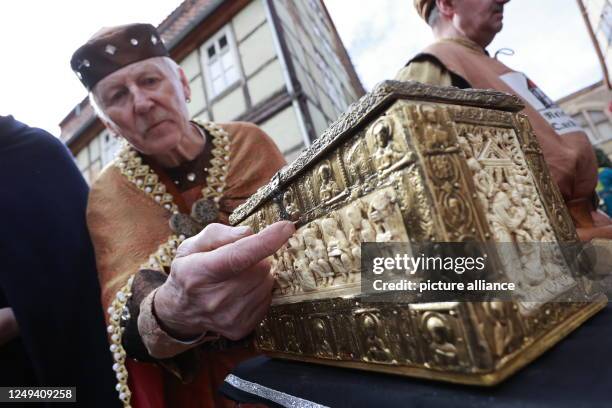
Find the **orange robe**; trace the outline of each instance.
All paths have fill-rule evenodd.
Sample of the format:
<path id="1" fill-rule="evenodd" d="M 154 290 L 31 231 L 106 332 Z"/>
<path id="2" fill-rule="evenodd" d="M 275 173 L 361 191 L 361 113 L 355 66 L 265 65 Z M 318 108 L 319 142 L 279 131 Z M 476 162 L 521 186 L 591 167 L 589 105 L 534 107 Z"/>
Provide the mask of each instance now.
<path id="1" fill-rule="evenodd" d="M 87 220 L 95 250 L 104 309 L 108 308 L 116 294 L 127 281 L 172 234 L 168 221 L 171 214 L 128 180 L 115 165 L 111 164 L 104 170 L 91 188 L 87 213 Z M 253 351 L 245 348 L 234 348 L 223 351 L 201 350 L 199 369 L 194 379 L 186 384 L 159 365 L 139 362 L 127 357 L 128 379 L 132 395 L 131 406 L 141 408 L 181 407 L 190 408 L 234 406 L 218 394 L 217 390 L 230 370 L 239 362 L 253 355 Z M 261 130 L 252 124 L 236 122 L 221 125 L 230 135 L 230 158 L 225 190 L 219 204 L 221 222 L 227 224 L 229 214 L 268 181 L 285 163 L 284 158 L 272 140 Z M 183 213 L 198 197 L 201 186 L 180 194 L 163 174 L 157 172 Z"/>

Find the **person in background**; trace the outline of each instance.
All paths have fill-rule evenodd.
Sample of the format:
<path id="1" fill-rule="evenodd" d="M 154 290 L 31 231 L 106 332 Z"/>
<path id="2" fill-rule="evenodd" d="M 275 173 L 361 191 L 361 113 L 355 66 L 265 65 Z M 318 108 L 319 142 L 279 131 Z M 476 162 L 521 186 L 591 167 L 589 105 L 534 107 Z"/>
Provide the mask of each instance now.
<path id="1" fill-rule="evenodd" d="M 598 163 L 598 182 L 596 190 L 600 199 L 600 207 L 608 216 L 612 216 L 612 162 L 606 154 L 600 148 L 594 148 Z"/>
<path id="2" fill-rule="evenodd" d="M 88 188 L 68 150 L 59 140 L 43 130 L 29 127 L 10 116 L 0 116 L 0 212 L 2 216 L 0 240 L 0 386 L 76 387 L 77 407 L 118 407 L 113 391 L 114 376 L 110 368 L 111 356 L 106 345 L 104 325 L 92 246 L 86 226 L 85 216 Z"/>
<path id="3" fill-rule="evenodd" d="M 612 220 L 606 215 L 597 210 L 595 188 L 597 181 L 597 164 L 591 145 L 585 132 L 534 83 L 524 74 L 513 70 L 488 54 L 486 48 L 502 29 L 504 7 L 510 0 L 413 0 L 416 10 L 432 29 L 436 41 L 411 59 L 397 75 L 398 80 L 413 80 L 429 84 L 467 88 L 493 89 L 516 95 L 524 102 L 525 108 L 522 112 L 528 116 L 543 152 L 544 158 L 569 210 L 580 238 L 585 242 L 595 238 L 612 238 Z"/>

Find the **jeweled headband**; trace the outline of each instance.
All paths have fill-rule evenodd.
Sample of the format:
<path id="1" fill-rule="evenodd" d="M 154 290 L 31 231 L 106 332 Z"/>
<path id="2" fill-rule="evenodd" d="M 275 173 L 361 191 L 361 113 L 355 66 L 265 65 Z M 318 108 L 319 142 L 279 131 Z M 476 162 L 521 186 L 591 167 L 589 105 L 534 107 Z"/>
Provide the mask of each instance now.
<path id="1" fill-rule="evenodd" d="M 101 35 L 96 35 L 85 44 L 75 51 L 71 59 L 71 67 L 85 87 L 90 91 L 101 80 L 110 74 L 130 64 L 150 58 L 169 55 L 167 50 L 161 39 L 161 37 L 154 26 L 149 24 L 130 24 L 101 30 Z"/>

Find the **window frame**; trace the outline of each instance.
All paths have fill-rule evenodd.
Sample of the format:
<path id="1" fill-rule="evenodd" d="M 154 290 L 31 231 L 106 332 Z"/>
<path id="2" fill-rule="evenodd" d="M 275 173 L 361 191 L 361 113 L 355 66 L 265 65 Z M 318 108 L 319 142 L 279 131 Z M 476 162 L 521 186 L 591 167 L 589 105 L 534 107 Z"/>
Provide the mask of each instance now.
<path id="1" fill-rule="evenodd" d="M 598 26 L 598 31 L 601 31 L 604 35 L 608 46 L 612 41 L 612 5 L 609 0 L 606 0 L 604 6 L 600 15 L 600 18 Z"/>
<path id="2" fill-rule="evenodd" d="M 574 115 L 571 115 L 574 120 L 579 120 L 575 117 L 578 116 L 583 120 L 578 122 L 584 128 L 592 145 L 596 146 L 606 142 L 612 139 L 612 135 L 607 136 L 602 134 L 599 130 L 598 125 L 606 122 L 612 125 L 612 118 L 603 110 L 591 107 L 583 107 L 577 111 Z M 599 113 L 603 115 L 602 119 L 596 122 L 591 112 Z"/>
<path id="3" fill-rule="evenodd" d="M 100 144 L 100 156 L 101 164 L 102 168 L 115 159 L 122 146 L 122 142 L 120 138 L 111 134 L 106 128 L 104 131 L 99 134 L 98 138 L 100 138 L 99 142 Z"/>
<path id="4" fill-rule="evenodd" d="M 223 96 L 244 80 L 238 52 L 238 48 L 229 22 L 219 30 L 200 46 L 200 55 L 202 66 L 202 71 L 207 93 L 210 99 L 209 103 Z M 226 37 L 228 50 L 233 60 L 234 68 L 236 71 L 236 79 L 231 82 L 227 82 L 223 88 L 219 92 L 215 92 L 211 70 L 210 59 L 208 55 L 208 49 L 212 44 L 218 54 L 218 41 L 224 36 Z M 217 54 L 218 59 L 223 57 Z"/>

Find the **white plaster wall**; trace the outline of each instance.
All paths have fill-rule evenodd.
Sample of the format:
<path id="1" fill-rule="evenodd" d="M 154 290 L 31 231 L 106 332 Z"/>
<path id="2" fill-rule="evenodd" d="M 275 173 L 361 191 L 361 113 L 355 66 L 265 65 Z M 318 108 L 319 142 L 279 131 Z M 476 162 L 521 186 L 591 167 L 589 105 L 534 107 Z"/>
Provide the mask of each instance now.
<path id="1" fill-rule="evenodd" d="M 189 81 L 201 73 L 201 72 L 198 60 L 197 50 L 192 51 L 186 58 L 179 62 L 179 64 L 183 69 Z"/>
<path id="2" fill-rule="evenodd" d="M 190 82 L 191 94 L 191 102 L 187 104 L 188 109 L 190 118 L 198 113 L 207 106 L 206 105 L 203 88 L 204 84 L 201 76 L 199 76 Z"/>
<path id="3" fill-rule="evenodd" d="M 283 153 L 296 147 L 303 145 L 303 139 L 298 124 L 296 112 L 294 110 L 293 106 L 290 106 L 279 113 L 261 124 L 260 127 L 272 138 Z"/>
<path id="4" fill-rule="evenodd" d="M 237 42 L 239 42 L 256 27 L 264 21 L 266 20 L 265 11 L 263 4 L 261 0 L 254 0 L 234 17 L 233 24 Z"/>
<path id="5" fill-rule="evenodd" d="M 273 39 L 269 24 L 265 24 L 261 26 L 242 42 L 239 46 L 239 54 L 242 60 L 245 76 L 249 77 L 266 62 L 275 57 L 276 55 Z"/>
<path id="6" fill-rule="evenodd" d="M 313 121 L 313 123 L 317 137 L 321 135 L 327 128 L 329 124 L 324 116 L 318 108 L 309 101 L 308 100 L 307 104 L 310 115 Z"/>
<path id="7" fill-rule="evenodd" d="M 214 120 L 218 122 L 223 122 L 232 120 L 244 112 L 246 108 L 246 103 L 244 97 L 243 91 L 241 87 L 237 87 L 237 88 L 213 104 L 212 109 Z"/>
<path id="8" fill-rule="evenodd" d="M 284 78 L 281 66 L 278 60 L 275 60 L 248 80 L 247 85 L 251 99 L 252 104 L 255 105 L 264 100 L 271 95 L 285 86 Z"/>

